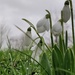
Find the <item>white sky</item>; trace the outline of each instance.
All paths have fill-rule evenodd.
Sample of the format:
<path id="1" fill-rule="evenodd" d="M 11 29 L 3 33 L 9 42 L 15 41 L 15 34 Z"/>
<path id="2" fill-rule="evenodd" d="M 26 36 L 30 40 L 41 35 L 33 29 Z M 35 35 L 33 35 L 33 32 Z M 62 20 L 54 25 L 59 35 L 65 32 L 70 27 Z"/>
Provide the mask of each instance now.
<path id="1" fill-rule="evenodd" d="M 66 0 L 0 0 L 0 22 L 2 23 L 3 22 L 7 25 L 11 27 L 13 31 L 14 32 L 10 34 L 18 34 L 19 30 L 18 29 L 14 27 L 14 24 L 19 26 L 21 28 L 25 30 L 26 32 L 26 29 L 29 25 L 20 19 L 24 18 L 28 19 L 30 21 L 35 25 L 36 25 L 37 21 L 43 17 L 46 13 L 46 11 L 44 10 L 48 9 L 51 13 L 53 22 L 57 21 L 59 19 L 60 15 L 60 13 L 64 5 L 64 1 Z M 74 9 L 75 11 L 75 3 L 74 5 L 75 1 L 75 0 L 73 0 Z"/>

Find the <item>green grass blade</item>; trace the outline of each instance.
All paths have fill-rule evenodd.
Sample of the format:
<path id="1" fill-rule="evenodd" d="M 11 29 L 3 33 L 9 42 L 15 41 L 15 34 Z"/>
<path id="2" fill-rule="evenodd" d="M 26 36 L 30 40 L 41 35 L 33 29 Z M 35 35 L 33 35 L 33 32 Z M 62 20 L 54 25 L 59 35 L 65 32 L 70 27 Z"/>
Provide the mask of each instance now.
<path id="1" fill-rule="evenodd" d="M 26 19 L 23 18 L 22 20 L 23 20 L 29 24 L 35 31 L 36 33 L 39 37 L 40 39 L 41 37 L 32 23 Z"/>
<path id="2" fill-rule="evenodd" d="M 22 75 L 26 75 L 26 69 L 22 61 L 21 62 L 21 66 L 22 70 L 21 68 L 22 72 Z"/>
<path id="3" fill-rule="evenodd" d="M 67 70 L 60 68 L 55 69 L 58 71 L 62 71 L 67 73 L 71 75 L 74 75 L 75 73 L 73 72 L 71 72 Z M 64 75 L 66 74 L 61 74 Z"/>
<path id="4" fill-rule="evenodd" d="M 24 18 L 22 20 L 26 21 L 31 27 L 35 27 L 34 26 L 31 22 Z"/>

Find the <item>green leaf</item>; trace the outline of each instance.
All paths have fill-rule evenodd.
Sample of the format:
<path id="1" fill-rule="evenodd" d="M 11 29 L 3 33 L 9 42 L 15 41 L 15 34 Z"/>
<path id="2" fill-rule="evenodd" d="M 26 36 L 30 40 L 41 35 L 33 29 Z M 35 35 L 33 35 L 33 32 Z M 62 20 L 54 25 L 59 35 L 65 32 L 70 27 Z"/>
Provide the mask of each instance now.
<path id="1" fill-rule="evenodd" d="M 46 69 L 44 70 L 41 68 L 41 73 L 42 73 L 42 75 L 51 75 L 50 64 L 48 59 L 46 55 L 44 52 L 42 58 L 41 58 L 41 62 L 40 62 L 43 68 Z M 45 71 L 45 70 L 47 70 Z"/>
<path id="2" fill-rule="evenodd" d="M 67 71 L 73 72 L 74 68 L 74 57 L 73 53 L 71 49 L 69 49 L 68 51 L 67 49 L 64 59 L 64 69 L 69 70 Z M 71 74 L 69 74 L 64 72 L 64 74 L 69 75 Z"/>
<path id="3" fill-rule="evenodd" d="M 55 45 L 54 48 L 56 52 L 57 58 L 58 56 L 58 62 L 59 60 L 58 64 L 59 62 L 59 67 L 62 67 L 63 61 L 63 55 L 61 50 Z"/>
<path id="4" fill-rule="evenodd" d="M 59 37 L 59 47 L 63 54 L 63 43 L 61 35 Z"/>
<path id="5" fill-rule="evenodd" d="M 56 68 L 63 68 L 63 57 L 61 52 L 57 46 L 55 44 L 54 49 L 52 52 L 52 61 L 55 74 L 56 75 L 61 75 L 62 73 L 62 71 L 56 71 Z"/>

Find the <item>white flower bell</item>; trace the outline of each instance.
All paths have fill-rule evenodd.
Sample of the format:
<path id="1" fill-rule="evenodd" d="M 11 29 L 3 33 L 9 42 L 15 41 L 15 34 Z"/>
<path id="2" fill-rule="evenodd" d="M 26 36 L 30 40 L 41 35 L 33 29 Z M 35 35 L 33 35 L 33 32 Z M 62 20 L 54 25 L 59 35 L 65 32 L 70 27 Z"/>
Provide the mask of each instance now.
<path id="1" fill-rule="evenodd" d="M 36 26 L 38 33 L 43 33 L 45 31 L 49 31 L 49 27 L 50 29 L 49 24 L 50 26 L 49 19 L 49 14 L 45 15 L 45 17 L 38 21 L 37 25 Z"/>
<path id="2" fill-rule="evenodd" d="M 42 40 L 39 41 L 39 43 L 36 45 L 34 49 L 31 57 L 34 58 L 37 61 L 39 62 L 39 58 L 41 53 L 42 53 L 42 50 L 41 49 L 42 48 Z M 35 60 L 31 59 L 32 62 Z M 33 62 L 36 63 L 36 62 Z M 41 48 L 40 48 L 41 47 Z"/>
<path id="3" fill-rule="evenodd" d="M 52 30 L 53 35 L 56 37 L 56 40 L 55 40 L 57 43 L 57 36 L 58 36 L 62 33 L 62 29 L 61 20 L 58 21 L 53 25 Z"/>
<path id="4" fill-rule="evenodd" d="M 24 41 L 24 45 L 27 46 L 29 46 L 30 45 L 32 40 L 31 41 L 32 36 L 31 32 L 31 28 L 29 27 L 27 30 Z"/>
<path id="5" fill-rule="evenodd" d="M 53 25 L 52 30 L 53 35 L 56 36 L 60 35 L 62 32 L 62 27 L 60 19 L 59 21 L 58 21 Z"/>
<path id="6" fill-rule="evenodd" d="M 63 14 L 63 22 L 67 23 L 66 22 L 70 19 L 70 10 L 69 5 L 69 1 L 65 1 L 64 6 L 62 10 Z"/>

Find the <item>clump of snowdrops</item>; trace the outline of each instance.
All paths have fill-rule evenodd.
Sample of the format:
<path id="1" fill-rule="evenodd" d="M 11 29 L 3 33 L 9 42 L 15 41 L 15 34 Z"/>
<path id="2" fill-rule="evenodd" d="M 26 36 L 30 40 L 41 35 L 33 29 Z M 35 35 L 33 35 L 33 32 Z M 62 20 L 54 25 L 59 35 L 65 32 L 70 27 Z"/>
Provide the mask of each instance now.
<path id="1" fill-rule="evenodd" d="M 34 43 L 40 48 L 36 50 L 35 48 L 35 57 L 34 55 L 30 56 L 26 54 L 28 56 L 34 61 L 36 62 L 39 67 L 40 65 L 40 69 L 41 75 L 74 75 L 75 73 L 75 46 L 74 27 L 73 15 L 73 11 L 72 0 L 67 0 L 64 2 L 64 6 L 62 10 L 61 11 L 61 19 L 58 20 L 57 23 L 56 22 L 53 26 L 52 24 L 51 15 L 49 11 L 47 10 L 46 9 L 47 14 L 40 20 L 38 21 L 36 26 L 38 28 L 35 28 L 35 26 L 28 20 L 24 18 L 21 20 L 23 20 L 29 24 L 31 28 L 33 28 L 38 36 L 40 40 L 42 40 L 41 44 Z M 64 25 L 66 25 L 62 23 L 67 23 L 70 18 L 71 18 L 72 28 L 72 34 L 73 44 L 72 48 L 69 48 L 68 45 L 68 34 L 67 30 L 65 33 L 64 30 Z M 51 47 L 48 47 L 44 40 L 41 39 L 45 39 L 41 36 L 40 37 L 40 33 L 47 31 L 49 31 L 50 28 L 50 35 L 51 43 Z M 39 55 L 40 59 L 37 56 L 38 60 L 36 60 L 36 57 L 37 53 L 40 53 L 38 52 L 37 51 L 40 50 L 43 52 Z M 56 38 L 56 43 L 54 43 L 53 36 L 55 36 Z M 58 36 L 59 38 L 59 44 L 57 44 L 57 38 Z M 23 30 L 16 26 L 19 29 L 25 34 L 26 34 Z M 35 42 L 31 37 L 30 39 L 34 42 Z M 49 53 L 50 57 L 48 56 L 47 52 Z M 32 62 L 32 63 L 36 64 L 33 62 Z M 64 36 L 65 34 L 65 38 Z M 33 55 L 33 52 L 32 53 Z"/>

